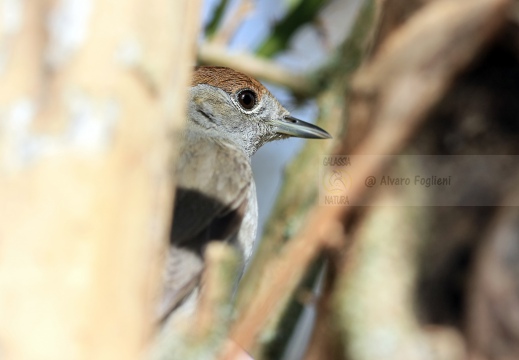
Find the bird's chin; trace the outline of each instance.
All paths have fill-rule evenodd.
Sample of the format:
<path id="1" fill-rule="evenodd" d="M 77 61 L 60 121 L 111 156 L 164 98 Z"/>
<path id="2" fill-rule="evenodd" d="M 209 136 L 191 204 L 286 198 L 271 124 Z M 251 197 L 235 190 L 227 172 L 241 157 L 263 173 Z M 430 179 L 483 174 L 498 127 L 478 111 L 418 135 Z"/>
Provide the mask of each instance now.
<path id="1" fill-rule="evenodd" d="M 288 135 L 279 133 L 272 131 L 273 132 L 269 132 L 267 135 L 263 136 L 263 142 L 261 143 L 266 143 L 274 141 L 286 139 L 291 137 Z"/>
<path id="2" fill-rule="evenodd" d="M 291 136 L 285 134 L 275 133 L 274 133 L 270 141 L 281 140 L 287 139 L 291 137 Z"/>

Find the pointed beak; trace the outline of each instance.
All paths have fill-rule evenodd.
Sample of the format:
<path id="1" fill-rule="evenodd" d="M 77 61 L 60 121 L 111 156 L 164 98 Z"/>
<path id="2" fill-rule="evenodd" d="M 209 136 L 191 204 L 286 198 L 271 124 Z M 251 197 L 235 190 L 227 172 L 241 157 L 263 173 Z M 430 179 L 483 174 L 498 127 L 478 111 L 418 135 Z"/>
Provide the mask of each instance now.
<path id="1" fill-rule="evenodd" d="M 288 115 L 283 118 L 279 120 L 275 120 L 274 124 L 277 134 L 287 135 L 293 137 L 316 139 L 329 139 L 333 137 L 323 129 L 319 127 L 304 121 L 298 119 Z"/>

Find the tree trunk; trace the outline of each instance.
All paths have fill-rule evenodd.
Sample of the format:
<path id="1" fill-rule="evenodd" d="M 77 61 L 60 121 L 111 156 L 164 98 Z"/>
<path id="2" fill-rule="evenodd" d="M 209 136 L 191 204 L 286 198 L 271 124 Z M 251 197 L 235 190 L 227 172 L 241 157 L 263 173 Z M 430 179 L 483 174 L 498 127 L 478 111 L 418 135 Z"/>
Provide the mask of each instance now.
<path id="1" fill-rule="evenodd" d="M 152 330 L 152 298 L 156 296 L 159 258 L 170 224 L 174 184 L 171 171 L 175 156 L 175 135 L 183 124 L 187 86 L 194 54 L 194 43 L 199 17 L 199 1 L 86 0 L 62 1 L 9 1 L 4 7 L 0 52 L 2 86 L 0 90 L 0 335 L 0 349 L 4 359 L 134 359 L 141 355 Z"/>

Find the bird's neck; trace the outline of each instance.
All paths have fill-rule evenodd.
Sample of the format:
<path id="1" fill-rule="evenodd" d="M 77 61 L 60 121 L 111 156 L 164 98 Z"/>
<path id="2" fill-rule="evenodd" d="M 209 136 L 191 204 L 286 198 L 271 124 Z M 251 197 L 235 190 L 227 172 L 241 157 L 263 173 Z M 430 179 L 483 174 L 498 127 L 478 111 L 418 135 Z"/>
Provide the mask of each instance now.
<path id="1" fill-rule="evenodd" d="M 203 129 L 196 126 L 187 126 L 184 132 L 184 140 L 188 143 L 196 143 L 200 141 L 212 141 L 217 143 L 237 150 L 247 155 L 248 158 L 250 159 L 257 149 L 244 141 L 240 141 L 240 139 L 235 136 L 231 136 L 228 134 L 219 132 L 212 129 Z"/>
<path id="2" fill-rule="evenodd" d="M 197 141 L 201 139 L 210 139 L 214 141 L 241 151 L 245 153 L 250 158 L 266 141 L 262 141 L 262 139 L 254 134 L 254 132 L 246 132 L 241 133 L 221 131 L 220 129 L 206 128 L 192 122 L 187 125 L 184 136 L 188 142 L 193 141 Z"/>

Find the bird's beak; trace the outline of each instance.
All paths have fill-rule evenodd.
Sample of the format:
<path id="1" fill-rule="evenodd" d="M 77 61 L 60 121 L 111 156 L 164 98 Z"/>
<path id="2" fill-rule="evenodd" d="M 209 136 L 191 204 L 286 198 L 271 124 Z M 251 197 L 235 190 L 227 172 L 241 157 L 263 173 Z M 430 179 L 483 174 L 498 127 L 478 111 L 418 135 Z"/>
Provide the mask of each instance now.
<path id="1" fill-rule="evenodd" d="M 328 139 L 333 137 L 330 134 L 321 128 L 312 124 L 298 119 L 288 115 L 279 120 L 274 120 L 275 131 L 279 134 L 286 135 L 294 137 L 316 139 Z"/>

